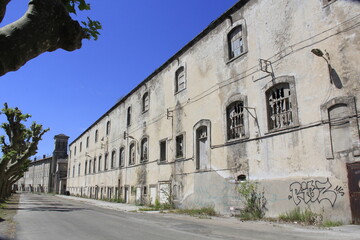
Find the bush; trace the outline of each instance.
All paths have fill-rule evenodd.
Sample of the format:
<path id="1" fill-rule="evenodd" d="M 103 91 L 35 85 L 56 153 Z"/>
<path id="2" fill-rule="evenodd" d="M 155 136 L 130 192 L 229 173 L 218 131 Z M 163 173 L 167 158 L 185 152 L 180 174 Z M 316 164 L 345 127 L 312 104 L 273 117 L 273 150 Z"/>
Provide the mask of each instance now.
<path id="1" fill-rule="evenodd" d="M 244 219 L 245 220 L 249 220 L 262 219 L 265 215 L 266 210 L 267 210 L 266 206 L 267 202 L 265 197 L 264 196 L 264 192 L 258 193 L 257 187 L 256 183 L 248 182 L 245 182 L 241 183 L 238 190 L 240 194 L 242 197 L 242 201 L 244 205 L 244 207 L 240 212 L 240 218 Z"/>

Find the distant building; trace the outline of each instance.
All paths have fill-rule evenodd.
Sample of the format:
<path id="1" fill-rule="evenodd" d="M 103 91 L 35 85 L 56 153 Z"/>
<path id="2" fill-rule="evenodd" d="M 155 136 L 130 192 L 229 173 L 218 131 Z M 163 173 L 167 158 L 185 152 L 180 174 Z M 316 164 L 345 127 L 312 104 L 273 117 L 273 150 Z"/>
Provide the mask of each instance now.
<path id="1" fill-rule="evenodd" d="M 24 191 L 52 193 L 64 194 L 66 189 L 67 169 L 67 151 L 68 139 L 69 137 L 63 134 L 59 134 L 54 137 L 55 143 L 55 147 L 52 156 L 46 156 L 44 155 L 42 159 L 36 159 L 31 163 L 27 172 L 25 172 L 24 177 L 20 179 L 17 183 L 17 187 L 20 191 Z"/>
<path id="2" fill-rule="evenodd" d="M 271 1 L 241 0 L 212 23 L 90 126 L 69 145 L 70 151 L 67 188 L 72 194 L 96 198 L 120 198 L 127 202 L 153 204 L 158 200 L 163 203 L 170 200 L 183 209 L 214 206 L 216 211 L 225 213 L 241 205 L 238 187 L 240 182 L 250 180 L 258 183 L 259 190 L 264 192 L 267 203 L 267 216 L 274 217 L 298 207 L 316 212 L 331 220 L 360 222 L 360 144 L 358 123 L 360 100 L 360 6 L 359 1 L 333 0 L 290 1 L 281 0 Z"/>

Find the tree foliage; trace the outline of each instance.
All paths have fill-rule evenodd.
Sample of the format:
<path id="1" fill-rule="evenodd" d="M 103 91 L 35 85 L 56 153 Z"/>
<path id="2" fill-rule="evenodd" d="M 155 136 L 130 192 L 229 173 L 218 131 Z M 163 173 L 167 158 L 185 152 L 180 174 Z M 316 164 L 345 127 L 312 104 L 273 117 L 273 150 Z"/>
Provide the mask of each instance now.
<path id="1" fill-rule="evenodd" d="M 82 47 L 82 39 L 98 39 L 99 31 L 102 27 L 99 21 L 93 20 L 88 17 L 86 21 L 81 21 L 81 24 L 72 18 L 76 18 L 79 11 L 85 11 L 91 9 L 90 5 L 84 0 L 29 0 L 28 9 L 23 17 L 12 23 L 0 28 L 0 76 L 12 71 L 16 71 L 28 61 L 36 57 L 45 52 L 50 52 L 60 48 L 69 51 L 73 51 Z M 12 0 L 0 0 L 0 22 L 2 22 L 8 3 Z"/>
<path id="2" fill-rule="evenodd" d="M 7 104 L 5 103 L 3 108 L 0 113 L 6 115 L 7 122 L 3 123 L 1 126 L 7 136 L 0 136 L 0 145 L 2 153 L 2 157 L 0 159 L 0 200 L 3 200 L 11 194 L 11 186 L 22 177 L 27 170 L 31 161 L 29 158 L 37 153 L 37 146 L 42 137 L 49 129 L 43 129 L 42 125 L 33 122 L 30 127 L 26 127 L 23 122 L 26 122 L 31 116 L 28 114 L 24 114 L 17 108 L 9 108 Z"/>

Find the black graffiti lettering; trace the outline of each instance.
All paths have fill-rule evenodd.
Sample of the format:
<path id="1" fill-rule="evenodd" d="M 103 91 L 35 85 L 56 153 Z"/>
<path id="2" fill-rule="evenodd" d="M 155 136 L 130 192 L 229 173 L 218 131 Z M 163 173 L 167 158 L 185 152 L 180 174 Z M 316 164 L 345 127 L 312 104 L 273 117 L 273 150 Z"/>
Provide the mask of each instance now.
<path id="1" fill-rule="evenodd" d="M 343 196 L 344 194 L 342 186 L 338 186 L 334 189 L 332 189 L 332 185 L 327 177 L 327 179 L 324 183 L 318 180 L 314 180 L 299 182 L 295 182 L 291 183 L 289 188 L 290 190 L 289 200 L 292 199 L 297 206 L 302 202 L 306 203 L 305 204 L 317 202 L 319 203 L 323 201 L 328 201 L 333 208 L 338 196 L 338 195 Z"/>

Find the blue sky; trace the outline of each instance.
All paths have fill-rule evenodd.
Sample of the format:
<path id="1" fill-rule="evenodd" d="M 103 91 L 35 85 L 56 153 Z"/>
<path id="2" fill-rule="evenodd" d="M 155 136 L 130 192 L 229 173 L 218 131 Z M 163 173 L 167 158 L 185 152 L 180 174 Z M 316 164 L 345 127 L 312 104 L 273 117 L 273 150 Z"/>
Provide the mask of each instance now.
<path id="1" fill-rule="evenodd" d="M 70 53 L 60 49 L 50 53 L 45 53 L 30 61 L 17 71 L 9 73 L 0 78 L 1 87 L 0 102 L 2 108 L 4 102 L 8 103 L 10 107 L 18 107 L 24 112 L 32 115 L 31 121 L 35 121 L 45 127 L 51 129 L 44 137 L 39 147 L 37 156 L 53 153 L 53 136 L 62 133 L 70 137 L 69 144 L 110 108 L 116 103 L 118 99 L 125 95 L 197 35 L 213 21 L 237 2 L 237 0 L 184 0 L 180 1 L 162 0 L 140 1 L 105 0 L 99 1 L 91 0 L 92 10 L 85 13 L 90 17 L 101 22 L 103 26 L 99 40 L 95 41 L 83 40 L 83 47 Z M 18 19 L 26 11 L 28 0 L 12 0 L 8 6 L 6 17 L 1 26 Z M 4 117 L 0 115 L 0 121 L 5 122 Z M 77 18 L 83 18 L 82 13 Z"/>

